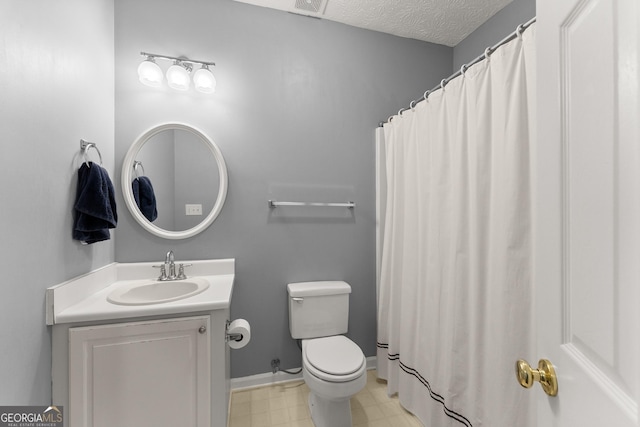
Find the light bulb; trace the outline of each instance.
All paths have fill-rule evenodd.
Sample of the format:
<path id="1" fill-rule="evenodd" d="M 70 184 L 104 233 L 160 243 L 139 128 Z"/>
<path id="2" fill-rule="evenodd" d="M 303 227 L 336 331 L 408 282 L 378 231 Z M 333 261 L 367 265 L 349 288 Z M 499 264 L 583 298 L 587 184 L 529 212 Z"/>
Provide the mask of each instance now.
<path id="1" fill-rule="evenodd" d="M 214 93 L 216 85 L 216 80 L 215 78 L 209 69 L 207 64 L 203 64 L 201 68 L 195 72 L 193 79 L 196 90 L 203 93 Z"/>
<path id="2" fill-rule="evenodd" d="M 190 68 L 187 64 L 179 61 L 175 61 L 173 65 L 168 69 L 166 75 L 169 86 L 174 89 L 179 90 L 185 91 L 189 89 L 190 83 L 190 78 L 189 74 Z"/>
<path id="3" fill-rule="evenodd" d="M 145 61 L 141 62 L 138 68 L 138 73 L 140 82 L 148 86 L 154 87 L 158 87 L 161 85 L 163 78 L 163 73 L 159 66 L 156 63 L 154 58 L 150 56 Z"/>

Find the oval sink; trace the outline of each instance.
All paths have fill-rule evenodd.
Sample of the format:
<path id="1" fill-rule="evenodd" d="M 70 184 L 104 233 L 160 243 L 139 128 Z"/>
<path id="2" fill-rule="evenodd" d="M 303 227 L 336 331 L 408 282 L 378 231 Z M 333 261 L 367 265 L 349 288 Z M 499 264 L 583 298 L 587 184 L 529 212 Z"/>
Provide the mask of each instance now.
<path id="1" fill-rule="evenodd" d="M 143 305 L 163 303 L 187 298 L 198 294 L 204 291 L 210 286 L 207 280 L 199 278 L 188 278 L 190 279 L 175 281 L 167 281 L 137 282 L 122 286 L 114 290 L 107 296 L 107 300 L 113 304 L 124 305 Z"/>

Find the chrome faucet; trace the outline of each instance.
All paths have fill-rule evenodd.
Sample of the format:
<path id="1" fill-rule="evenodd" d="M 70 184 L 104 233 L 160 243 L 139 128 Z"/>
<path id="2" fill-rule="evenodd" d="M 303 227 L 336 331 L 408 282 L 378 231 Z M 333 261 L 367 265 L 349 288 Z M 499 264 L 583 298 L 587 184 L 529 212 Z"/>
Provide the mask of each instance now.
<path id="1" fill-rule="evenodd" d="M 176 276 L 176 270 L 175 259 L 173 251 L 169 251 L 166 255 L 164 263 L 159 265 L 155 265 L 152 267 L 160 268 L 160 275 L 157 280 L 160 281 L 167 281 L 187 279 L 184 272 L 184 268 L 193 265 L 191 264 L 179 264 L 179 271 Z"/>
<path id="2" fill-rule="evenodd" d="M 165 272 L 168 271 L 168 274 L 165 280 L 176 280 L 176 273 L 175 268 L 174 255 L 173 251 L 169 251 L 166 255 L 164 266 L 165 266 Z"/>

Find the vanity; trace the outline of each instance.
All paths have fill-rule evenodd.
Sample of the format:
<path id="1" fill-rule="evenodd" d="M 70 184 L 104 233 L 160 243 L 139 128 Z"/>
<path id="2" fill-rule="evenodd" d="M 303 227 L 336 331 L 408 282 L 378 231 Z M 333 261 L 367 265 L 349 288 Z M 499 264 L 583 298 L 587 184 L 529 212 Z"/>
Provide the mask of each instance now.
<path id="1" fill-rule="evenodd" d="M 151 263 L 115 263 L 48 289 L 46 294 L 47 324 L 52 325 L 52 404 L 64 407 L 66 427 L 171 426 L 226 427 L 230 388 L 229 351 L 227 329 L 234 278 L 235 261 L 231 259 L 216 260 L 189 261 L 189 278 L 172 281 L 156 281 Z"/>
<path id="2" fill-rule="evenodd" d="M 168 426 L 227 427 L 230 384 L 229 345 L 239 349 L 249 341 L 248 323 L 244 328 L 245 334 L 228 333 L 235 268 L 235 259 L 200 260 L 175 262 L 173 252 L 168 252 L 165 262 L 114 263 L 46 290 L 46 321 L 52 328 L 52 404 L 64 407 L 64 427 L 145 427 Z M 218 146 L 198 128 L 180 123 L 164 123 L 144 131 L 131 145 L 123 161 L 121 181 L 122 194 L 129 213 L 145 231 L 165 239 L 186 239 L 205 231 L 221 212 L 227 194 L 228 180 L 226 164 Z"/>

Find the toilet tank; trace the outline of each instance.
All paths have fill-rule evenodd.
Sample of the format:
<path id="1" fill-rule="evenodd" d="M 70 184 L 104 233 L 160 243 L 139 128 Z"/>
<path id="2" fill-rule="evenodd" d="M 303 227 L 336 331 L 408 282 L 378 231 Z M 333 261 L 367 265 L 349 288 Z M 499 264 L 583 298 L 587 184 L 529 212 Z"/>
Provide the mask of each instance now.
<path id="1" fill-rule="evenodd" d="M 291 283 L 287 285 L 289 300 L 289 326 L 292 339 L 304 339 L 336 335 L 346 333 L 348 329 L 349 297 L 352 288 L 348 283 L 341 281 L 318 281 L 310 282 Z"/>

